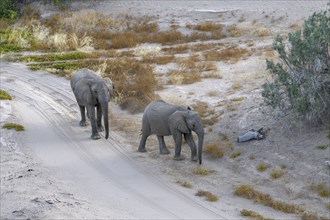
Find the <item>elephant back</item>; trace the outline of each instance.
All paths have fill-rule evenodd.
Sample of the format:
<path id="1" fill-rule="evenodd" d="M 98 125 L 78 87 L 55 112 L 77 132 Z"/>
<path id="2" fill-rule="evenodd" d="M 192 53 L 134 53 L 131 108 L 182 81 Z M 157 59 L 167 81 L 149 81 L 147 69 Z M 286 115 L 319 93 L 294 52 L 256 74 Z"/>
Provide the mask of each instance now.
<path id="1" fill-rule="evenodd" d="M 73 91 L 74 89 L 74 88 L 77 82 L 78 82 L 82 79 L 87 79 L 102 80 L 102 78 L 95 72 L 91 70 L 86 68 L 82 68 L 73 73 L 71 77 L 70 84 Z"/>
<path id="2" fill-rule="evenodd" d="M 155 100 L 150 103 L 146 108 L 144 113 L 144 117 L 148 120 L 150 127 L 151 130 L 153 134 L 164 135 L 170 135 L 170 129 L 168 124 L 168 120 L 170 116 L 171 115 L 176 111 L 180 110 L 184 110 L 188 109 L 181 106 L 180 106 L 167 103 L 162 100 Z"/>

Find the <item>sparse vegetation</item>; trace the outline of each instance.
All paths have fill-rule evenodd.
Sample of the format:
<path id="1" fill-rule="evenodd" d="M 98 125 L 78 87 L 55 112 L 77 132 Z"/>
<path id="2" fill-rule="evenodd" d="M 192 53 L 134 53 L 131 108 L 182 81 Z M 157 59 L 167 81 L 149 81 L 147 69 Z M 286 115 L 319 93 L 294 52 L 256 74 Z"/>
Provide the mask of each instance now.
<path id="1" fill-rule="evenodd" d="M 199 165 L 197 167 L 192 170 L 192 173 L 197 175 L 201 175 L 204 176 L 209 175 L 209 174 L 214 172 L 213 170 L 209 170 Z"/>
<path id="2" fill-rule="evenodd" d="M 219 61 L 230 61 L 233 63 L 235 63 L 241 58 L 247 57 L 252 55 L 252 52 L 244 48 L 240 48 L 236 46 L 231 46 L 221 50 L 210 50 L 203 52 L 203 54 L 206 60 Z"/>
<path id="3" fill-rule="evenodd" d="M 22 125 L 15 123 L 5 123 L 2 127 L 2 128 L 11 129 L 15 129 L 17 131 L 23 131 L 25 130 L 23 125 Z"/>
<path id="4" fill-rule="evenodd" d="M 258 213 L 254 211 L 245 209 L 242 209 L 240 212 L 240 213 L 243 217 L 247 217 L 258 220 L 271 220 L 271 218 L 269 218 L 265 217 Z"/>
<path id="5" fill-rule="evenodd" d="M 192 184 L 186 181 L 177 181 L 178 184 L 185 188 L 192 188 Z"/>
<path id="6" fill-rule="evenodd" d="M 12 97 L 9 93 L 4 90 L 0 89 L 0 99 L 3 100 L 12 100 Z"/>
<path id="7" fill-rule="evenodd" d="M 218 145 L 213 143 L 214 144 L 206 144 L 204 147 L 204 152 L 208 153 L 209 154 L 213 157 L 218 158 L 220 158 L 224 156 L 224 151 L 223 147 L 222 147 Z"/>
<path id="8" fill-rule="evenodd" d="M 176 70 L 172 69 L 174 70 L 170 70 L 167 75 L 168 75 L 168 83 L 171 84 L 191 84 L 195 82 L 197 82 L 201 80 L 201 76 L 199 72 L 195 70 L 183 69 Z"/>
<path id="9" fill-rule="evenodd" d="M 241 155 L 241 151 L 239 150 L 235 150 L 231 153 L 230 158 L 234 159 Z"/>
<path id="10" fill-rule="evenodd" d="M 329 197 L 330 193 L 330 187 L 325 184 L 324 182 L 319 182 L 321 183 L 312 184 L 312 186 L 311 186 L 313 191 L 317 192 L 319 196 L 324 197 Z"/>
<path id="11" fill-rule="evenodd" d="M 200 190 L 194 195 L 201 197 L 206 197 L 206 200 L 212 202 L 218 201 L 218 196 L 217 196 L 214 194 L 208 191 Z"/>
<path id="12" fill-rule="evenodd" d="M 282 175 L 283 177 L 283 173 L 281 169 L 279 168 L 275 168 L 270 174 L 270 175 L 273 179 L 277 179 L 281 177 Z"/>
<path id="13" fill-rule="evenodd" d="M 324 150 L 328 148 L 328 145 L 320 144 L 322 145 L 317 145 L 316 148 L 322 150 Z"/>
<path id="14" fill-rule="evenodd" d="M 266 170 L 267 168 L 268 170 L 269 165 L 265 163 L 261 162 L 262 163 L 259 163 L 256 167 L 258 171 L 262 172 Z"/>
<path id="15" fill-rule="evenodd" d="M 234 191 L 235 195 L 248 199 L 252 200 L 256 202 L 270 207 L 276 210 L 282 211 L 288 213 L 299 213 L 304 210 L 299 206 L 294 204 L 290 204 L 282 201 L 276 200 L 273 199 L 270 195 L 262 193 L 262 192 L 255 190 L 252 186 L 244 184 L 240 184 L 242 185 L 237 186 Z"/>

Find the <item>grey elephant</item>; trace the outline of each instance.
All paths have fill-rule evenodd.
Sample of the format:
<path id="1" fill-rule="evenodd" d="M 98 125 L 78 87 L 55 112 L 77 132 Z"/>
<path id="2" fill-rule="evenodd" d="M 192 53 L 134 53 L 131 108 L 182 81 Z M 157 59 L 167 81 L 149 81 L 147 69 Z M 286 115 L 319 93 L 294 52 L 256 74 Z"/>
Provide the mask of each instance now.
<path id="1" fill-rule="evenodd" d="M 114 88 L 112 81 L 108 78 L 103 78 L 97 75 L 94 71 L 84 68 L 75 72 L 72 76 L 70 82 L 72 90 L 76 98 L 78 104 L 80 108 L 81 116 L 80 126 L 85 126 L 87 125 L 86 121 L 85 108 L 87 109 L 87 115 L 90 120 L 92 129 L 92 133 L 91 138 L 95 140 L 101 138 L 98 132 L 104 130 L 101 120 L 102 120 L 102 114 L 104 119 L 105 134 L 105 138 L 108 139 L 109 135 L 108 108 L 108 103 L 113 92 Z M 97 111 L 95 115 L 95 106 Z"/>
<path id="2" fill-rule="evenodd" d="M 146 152 L 145 144 L 147 139 L 151 134 L 155 134 L 157 137 L 159 142 L 160 154 L 168 154 L 170 153 L 165 144 L 164 140 L 164 136 L 172 135 L 175 142 L 175 151 L 174 160 L 181 160 L 184 158 L 181 156 L 182 134 L 191 149 L 191 161 L 197 161 L 198 159 L 200 165 L 202 162 L 202 151 L 204 136 L 204 131 L 201 120 L 197 112 L 193 111 L 186 107 L 167 103 L 162 100 L 156 100 L 149 103 L 144 112 L 142 120 L 142 135 L 138 151 L 141 152 Z M 192 131 L 196 133 L 198 137 L 198 150 L 193 138 Z M 197 155 L 197 150 L 198 152 L 198 158 Z"/>

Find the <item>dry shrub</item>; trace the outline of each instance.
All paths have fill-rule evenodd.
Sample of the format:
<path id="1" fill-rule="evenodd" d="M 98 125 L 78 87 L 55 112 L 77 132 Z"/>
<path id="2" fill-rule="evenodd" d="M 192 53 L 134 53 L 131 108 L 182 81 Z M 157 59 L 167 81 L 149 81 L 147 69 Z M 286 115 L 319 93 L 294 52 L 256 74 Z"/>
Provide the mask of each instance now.
<path id="1" fill-rule="evenodd" d="M 329 187 L 323 182 L 319 182 L 321 183 L 316 183 L 311 185 L 312 190 L 318 193 L 320 195 L 318 196 L 325 197 L 329 197 L 330 193 L 330 187 Z"/>
<path id="2" fill-rule="evenodd" d="M 182 181 L 178 180 L 177 183 L 181 185 L 183 187 L 188 188 L 192 188 L 192 184 L 186 181 Z"/>
<path id="3" fill-rule="evenodd" d="M 239 48 L 235 46 L 232 46 L 218 51 L 216 50 L 211 50 L 203 52 L 203 54 L 206 60 L 221 61 L 230 61 L 234 63 L 238 61 L 241 57 L 246 57 L 252 55 L 251 51 L 248 50 L 244 48 Z"/>
<path id="4" fill-rule="evenodd" d="M 261 172 L 266 170 L 267 168 L 268 170 L 269 165 L 262 162 L 260 163 L 256 166 L 256 169 Z"/>
<path id="5" fill-rule="evenodd" d="M 223 25 L 221 24 L 210 22 L 205 22 L 198 24 L 194 25 L 188 24 L 186 26 L 187 28 L 192 29 L 199 31 L 222 31 Z"/>
<path id="6" fill-rule="evenodd" d="M 222 79 L 223 77 L 220 73 L 214 72 L 208 72 L 210 73 L 205 73 L 201 76 L 204 78 L 211 78 L 218 79 Z"/>
<path id="7" fill-rule="evenodd" d="M 140 34 L 128 31 L 120 31 L 112 34 L 111 43 L 111 47 L 115 49 L 123 48 L 127 48 L 134 47 L 137 45 L 141 43 L 143 43 L 143 36 Z"/>
<path id="8" fill-rule="evenodd" d="M 270 34 L 268 29 L 264 27 L 261 27 L 257 29 L 256 32 L 258 37 L 262 37 L 266 36 Z"/>
<path id="9" fill-rule="evenodd" d="M 218 201 L 218 196 L 217 196 L 210 192 L 208 191 L 200 190 L 194 195 L 201 197 L 206 197 L 206 200 L 212 202 Z"/>
<path id="10" fill-rule="evenodd" d="M 237 186 L 234 191 L 235 195 L 248 199 L 252 200 L 258 203 L 263 204 L 272 208 L 278 210 L 288 213 L 302 213 L 300 212 L 304 210 L 299 206 L 294 204 L 290 204 L 282 201 L 276 200 L 275 200 L 269 195 L 261 192 L 254 189 L 253 188 L 252 186 L 244 184 L 240 184 L 242 185 Z"/>
<path id="11" fill-rule="evenodd" d="M 209 154 L 213 157 L 216 158 L 220 158 L 224 156 L 224 151 L 223 147 L 213 143 L 214 144 L 206 144 L 204 147 L 204 152 L 208 153 Z"/>
<path id="12" fill-rule="evenodd" d="M 232 84 L 231 88 L 235 90 L 240 89 L 242 88 L 242 84 L 238 82 L 236 82 Z"/>
<path id="13" fill-rule="evenodd" d="M 185 53 L 186 53 L 189 48 L 185 43 L 184 45 L 180 45 L 171 47 L 168 47 L 162 48 L 162 51 L 172 54 Z"/>
<path id="14" fill-rule="evenodd" d="M 201 76 L 199 72 L 195 70 L 179 69 L 181 70 L 171 70 L 167 73 L 168 79 L 168 83 L 171 84 L 191 84 L 195 82 L 197 82 L 201 80 Z"/>
<path id="15" fill-rule="evenodd" d="M 237 37 L 241 36 L 243 32 L 242 31 L 242 30 L 238 28 L 236 24 L 231 24 L 233 25 L 229 25 L 227 28 L 227 30 L 231 37 Z"/>
<path id="16" fill-rule="evenodd" d="M 202 62 L 199 62 L 197 65 L 197 69 L 200 71 L 216 71 L 217 69 L 217 67 L 215 63 L 211 61 L 206 61 Z"/>
<path id="17" fill-rule="evenodd" d="M 170 30 L 168 31 L 163 31 L 157 32 L 151 35 L 145 37 L 145 41 L 147 42 L 154 43 L 160 43 L 164 45 L 168 44 L 181 43 L 185 42 L 187 38 L 185 38 L 187 37 L 180 32 L 175 30 Z"/>
<path id="18" fill-rule="evenodd" d="M 193 172 L 191 173 L 204 176 L 211 174 L 210 173 L 216 172 L 214 170 L 210 170 L 203 167 L 199 165 L 191 171 Z"/>
<path id="19" fill-rule="evenodd" d="M 107 61 L 107 67 L 106 71 L 114 83 L 115 87 L 115 97 L 116 101 L 122 109 L 128 110 L 129 112 L 134 113 L 143 111 L 146 105 L 151 101 L 158 98 L 154 91 L 157 89 L 158 84 L 154 70 L 151 65 L 139 62 L 138 60 L 127 58 L 120 58 L 116 59 Z"/>
<path id="20" fill-rule="evenodd" d="M 212 91 L 208 91 L 207 94 L 208 96 L 212 97 L 216 97 L 220 95 L 220 92 L 217 90 L 210 90 Z"/>
<path id="21" fill-rule="evenodd" d="M 236 150 L 232 152 L 230 156 L 230 158 L 234 159 L 241 155 L 241 151 L 240 150 Z"/>
<path id="22" fill-rule="evenodd" d="M 195 54 L 196 55 L 190 55 L 189 57 L 180 59 L 176 59 L 178 60 L 176 61 L 178 65 L 186 69 L 194 69 L 196 67 L 196 63 L 200 61 L 199 56 Z"/>
<path id="23" fill-rule="evenodd" d="M 277 168 L 273 170 L 270 174 L 270 175 L 273 179 L 277 179 L 281 177 L 282 175 L 283 177 L 283 173 L 281 169 L 279 168 Z"/>
<path id="24" fill-rule="evenodd" d="M 150 55 L 145 55 L 147 56 L 143 56 L 143 62 L 152 63 L 161 64 L 159 65 L 164 65 L 172 62 L 175 58 L 175 56 L 173 55 L 154 56 Z"/>
<path id="25" fill-rule="evenodd" d="M 240 211 L 240 214 L 245 217 L 249 217 L 257 220 L 272 220 L 269 218 L 267 218 L 256 212 L 251 210 L 244 209 Z"/>

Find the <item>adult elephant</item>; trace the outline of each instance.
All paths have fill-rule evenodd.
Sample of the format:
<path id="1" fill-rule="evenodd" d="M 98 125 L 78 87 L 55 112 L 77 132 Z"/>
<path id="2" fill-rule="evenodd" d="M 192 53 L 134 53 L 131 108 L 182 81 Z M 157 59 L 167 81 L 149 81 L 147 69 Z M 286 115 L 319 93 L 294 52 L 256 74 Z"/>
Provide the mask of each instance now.
<path id="1" fill-rule="evenodd" d="M 113 92 L 114 87 L 112 81 L 108 78 L 103 78 L 97 75 L 94 71 L 84 68 L 77 71 L 72 75 L 70 83 L 73 92 L 76 98 L 78 104 L 80 108 L 81 116 L 80 126 L 85 126 L 87 125 L 86 121 L 85 108 L 87 109 L 87 115 L 90 120 L 92 129 L 92 133 L 91 138 L 95 140 L 100 138 L 98 131 L 104 131 L 101 120 L 103 115 L 104 120 L 105 134 L 105 138 L 108 139 L 109 133 L 108 110 L 108 103 Z M 95 106 L 97 110 L 97 117 L 96 119 Z"/>
<path id="2" fill-rule="evenodd" d="M 193 111 L 186 107 L 178 105 L 169 104 L 162 100 L 154 100 L 145 109 L 142 120 L 142 135 L 138 151 L 141 152 L 146 152 L 145 146 L 147 138 L 152 134 L 157 135 L 161 154 L 168 154 L 170 153 L 165 144 L 164 140 L 164 136 L 172 135 L 175 142 L 175 151 L 174 160 L 182 160 L 181 152 L 182 134 L 191 149 L 191 160 L 195 161 L 199 160 L 200 165 L 202 162 L 202 151 L 204 136 L 204 131 L 201 120 L 197 112 Z M 198 137 L 198 151 L 191 132 L 194 131 Z M 198 152 L 198 158 L 197 155 L 197 150 Z"/>

